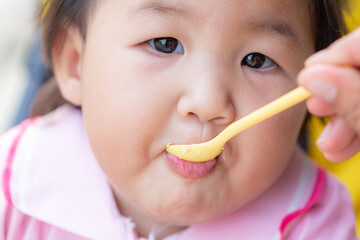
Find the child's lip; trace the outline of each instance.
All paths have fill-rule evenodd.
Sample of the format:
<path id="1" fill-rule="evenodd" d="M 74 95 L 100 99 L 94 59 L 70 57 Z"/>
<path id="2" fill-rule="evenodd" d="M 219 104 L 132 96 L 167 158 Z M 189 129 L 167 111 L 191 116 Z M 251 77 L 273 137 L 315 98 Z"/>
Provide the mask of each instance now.
<path id="1" fill-rule="evenodd" d="M 177 173 L 185 177 L 190 178 L 201 178 L 205 177 L 209 175 L 216 164 L 217 162 L 217 158 L 214 159 L 209 161 L 203 162 L 192 162 L 188 161 L 178 158 L 178 157 L 166 152 L 166 157 L 171 168 Z"/>

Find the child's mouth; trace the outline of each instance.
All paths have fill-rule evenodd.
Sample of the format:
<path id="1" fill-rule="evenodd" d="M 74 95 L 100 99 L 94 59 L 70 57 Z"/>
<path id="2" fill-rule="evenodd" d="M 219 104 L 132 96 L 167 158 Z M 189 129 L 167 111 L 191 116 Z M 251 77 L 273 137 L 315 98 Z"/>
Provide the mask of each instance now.
<path id="1" fill-rule="evenodd" d="M 176 156 L 173 155 L 166 152 L 166 157 L 172 169 L 177 173 L 185 177 L 192 178 L 202 178 L 208 176 L 217 162 L 217 158 L 204 162 L 192 162 L 181 159 Z"/>

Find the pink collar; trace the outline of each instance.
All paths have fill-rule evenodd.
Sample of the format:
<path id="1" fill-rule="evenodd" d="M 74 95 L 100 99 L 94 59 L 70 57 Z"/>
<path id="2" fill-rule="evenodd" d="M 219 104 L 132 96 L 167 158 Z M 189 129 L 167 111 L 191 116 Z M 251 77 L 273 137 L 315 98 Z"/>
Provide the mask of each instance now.
<path id="1" fill-rule="evenodd" d="M 5 170 L 4 174 L 11 175 L 5 184 L 10 184 L 9 190 L 4 189 L 9 201 L 21 211 L 26 214 L 45 222 L 89 239 L 115 239 L 121 236 L 130 236 L 133 240 L 133 225 L 129 219 L 122 217 L 119 213 L 107 180 L 97 163 L 90 148 L 83 125 L 81 112 L 69 106 L 64 106 L 54 112 L 42 118 L 36 119 L 24 132 L 19 141 L 13 158 L 11 164 L 11 169 Z"/>

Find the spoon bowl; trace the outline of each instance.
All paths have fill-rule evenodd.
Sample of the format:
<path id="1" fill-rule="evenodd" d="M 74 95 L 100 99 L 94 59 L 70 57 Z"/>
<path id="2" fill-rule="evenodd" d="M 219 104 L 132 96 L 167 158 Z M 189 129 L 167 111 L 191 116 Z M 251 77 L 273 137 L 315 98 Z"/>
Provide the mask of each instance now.
<path id="1" fill-rule="evenodd" d="M 168 145 L 166 149 L 167 152 L 176 156 L 181 159 L 193 162 L 203 162 L 211 160 L 217 157 L 222 151 L 226 142 L 239 133 L 254 125 L 263 121 L 295 105 L 305 100 L 311 96 L 310 92 L 302 87 L 298 87 L 275 100 L 244 117 L 234 122 L 224 129 L 221 133 L 211 140 L 205 143 L 185 145 Z"/>

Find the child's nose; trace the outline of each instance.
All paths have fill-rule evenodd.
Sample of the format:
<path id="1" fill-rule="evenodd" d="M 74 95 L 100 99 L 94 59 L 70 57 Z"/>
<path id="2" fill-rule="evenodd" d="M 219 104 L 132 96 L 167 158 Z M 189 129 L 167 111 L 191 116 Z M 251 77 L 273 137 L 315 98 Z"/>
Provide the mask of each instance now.
<path id="1" fill-rule="evenodd" d="M 220 71 L 216 71 L 216 67 L 209 71 L 208 67 L 206 71 L 199 69 L 194 71 L 199 73 L 191 74 L 191 81 L 188 85 L 184 93 L 178 103 L 177 110 L 180 116 L 185 119 L 196 118 L 203 123 L 211 122 L 220 125 L 227 125 L 235 120 L 235 109 L 231 94 L 231 88 L 228 83 L 230 79 L 223 79 L 227 76 L 221 76 Z"/>

